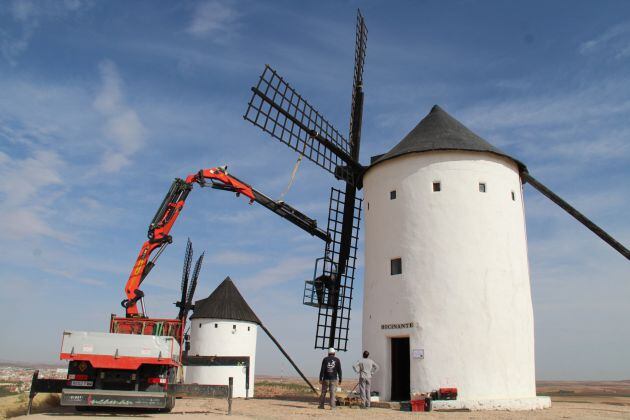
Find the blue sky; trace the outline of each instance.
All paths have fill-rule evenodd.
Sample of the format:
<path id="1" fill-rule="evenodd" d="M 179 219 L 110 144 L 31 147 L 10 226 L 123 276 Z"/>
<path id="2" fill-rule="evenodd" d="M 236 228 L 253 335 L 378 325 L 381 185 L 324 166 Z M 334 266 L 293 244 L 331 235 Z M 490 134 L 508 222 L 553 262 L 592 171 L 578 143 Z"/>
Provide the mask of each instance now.
<path id="1" fill-rule="evenodd" d="M 361 7 L 369 28 L 362 152 L 363 163 L 398 142 L 437 103 L 481 136 L 527 164 L 531 173 L 628 246 L 630 195 L 630 5 L 626 2 L 536 2 L 419 1 L 415 2 L 291 1 L 118 2 L 44 1 L 4 1 L 0 6 L 0 311 L 0 360 L 55 361 L 63 329 L 106 330 L 110 313 L 122 313 L 123 287 L 151 218 L 173 179 L 207 167 L 228 164 L 232 173 L 275 198 L 286 188 L 296 155 L 242 119 L 250 91 L 265 63 L 271 64 L 342 132 L 347 132 L 352 78 L 355 13 Z M 227 274 L 231 276 L 253 308 L 309 375 L 316 374 L 321 352 L 312 349 L 316 312 L 301 304 L 303 282 L 312 272 L 313 259 L 322 255 L 322 243 L 262 208 L 217 190 L 195 190 L 173 232 L 175 240 L 143 286 L 150 316 L 174 316 L 186 237 L 192 238 L 197 253 L 207 251 L 197 297 L 206 297 Z M 526 211 L 536 330 L 538 379 L 629 379 L 630 266 L 620 255 L 527 185 Z M 324 223 L 332 177 L 305 161 L 286 201 Z M 294 374 L 268 340 L 259 338 L 258 373 Z M 354 306 L 350 352 L 341 361 L 350 362 L 360 353 L 361 306 Z M 360 270 L 356 302 L 362 302 Z"/>

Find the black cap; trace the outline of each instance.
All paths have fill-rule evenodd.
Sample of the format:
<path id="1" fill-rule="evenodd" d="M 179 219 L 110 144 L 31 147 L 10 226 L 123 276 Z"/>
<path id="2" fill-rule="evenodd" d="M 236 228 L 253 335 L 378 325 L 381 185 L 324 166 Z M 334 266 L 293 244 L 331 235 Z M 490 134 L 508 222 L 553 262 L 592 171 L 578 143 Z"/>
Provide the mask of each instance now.
<path id="1" fill-rule="evenodd" d="M 230 278 L 231 277 L 227 277 L 212 293 L 209 297 L 195 302 L 195 306 L 191 319 L 200 318 L 205 318 L 248 321 L 261 325 L 260 320 L 246 302 Z"/>

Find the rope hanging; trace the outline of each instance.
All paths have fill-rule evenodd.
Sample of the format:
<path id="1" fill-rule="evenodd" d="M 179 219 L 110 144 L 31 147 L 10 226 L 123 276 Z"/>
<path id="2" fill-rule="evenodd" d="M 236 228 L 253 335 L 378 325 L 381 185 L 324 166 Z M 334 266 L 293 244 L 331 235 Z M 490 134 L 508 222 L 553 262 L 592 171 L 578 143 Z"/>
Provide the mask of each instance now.
<path id="1" fill-rule="evenodd" d="M 283 201 L 284 198 L 291 188 L 293 184 L 302 159 L 302 155 L 300 153 L 292 171 L 289 182 L 287 186 L 283 192 L 281 193 L 280 198 L 276 201 Z"/>

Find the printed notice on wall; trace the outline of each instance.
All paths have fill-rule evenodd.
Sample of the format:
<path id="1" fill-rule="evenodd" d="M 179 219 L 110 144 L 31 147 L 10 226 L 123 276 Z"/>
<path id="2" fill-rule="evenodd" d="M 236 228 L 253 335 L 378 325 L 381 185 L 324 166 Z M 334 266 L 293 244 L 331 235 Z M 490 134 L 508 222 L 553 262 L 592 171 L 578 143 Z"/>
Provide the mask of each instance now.
<path id="1" fill-rule="evenodd" d="M 424 349 L 412 349 L 412 358 L 415 359 L 424 359 Z"/>

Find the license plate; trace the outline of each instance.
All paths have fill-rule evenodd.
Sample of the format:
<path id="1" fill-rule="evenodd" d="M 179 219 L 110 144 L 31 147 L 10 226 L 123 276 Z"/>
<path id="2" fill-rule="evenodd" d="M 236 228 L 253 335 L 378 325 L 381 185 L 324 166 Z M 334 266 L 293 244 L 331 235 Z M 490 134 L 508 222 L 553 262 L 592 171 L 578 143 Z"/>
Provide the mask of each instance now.
<path id="1" fill-rule="evenodd" d="M 71 381 L 70 385 L 76 387 L 92 387 L 93 385 L 93 381 Z"/>

